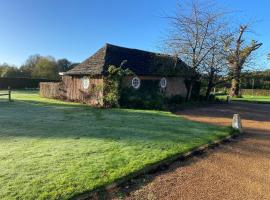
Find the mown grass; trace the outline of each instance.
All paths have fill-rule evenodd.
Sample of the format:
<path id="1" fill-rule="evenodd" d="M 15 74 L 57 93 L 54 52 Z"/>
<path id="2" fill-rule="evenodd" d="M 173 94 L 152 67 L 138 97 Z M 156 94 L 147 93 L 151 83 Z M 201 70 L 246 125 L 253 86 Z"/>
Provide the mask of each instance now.
<path id="1" fill-rule="evenodd" d="M 0 199 L 68 199 L 80 194 L 108 184 L 150 165 L 177 154 L 186 152 L 196 147 L 230 134 L 231 129 L 189 121 L 168 112 L 125 109 L 95 109 L 81 104 L 64 102 L 42 98 L 35 92 L 26 92 L 22 91 L 12 93 L 13 103 L 0 98 Z"/>
<path id="2" fill-rule="evenodd" d="M 264 104 L 270 103 L 270 96 L 254 96 L 248 95 L 244 95 L 240 98 L 234 97 L 231 99 L 234 101 L 240 101 L 250 103 L 266 103 Z M 218 99 L 225 100 L 227 99 L 227 96 L 225 95 L 220 95 L 222 96 L 217 96 Z"/>

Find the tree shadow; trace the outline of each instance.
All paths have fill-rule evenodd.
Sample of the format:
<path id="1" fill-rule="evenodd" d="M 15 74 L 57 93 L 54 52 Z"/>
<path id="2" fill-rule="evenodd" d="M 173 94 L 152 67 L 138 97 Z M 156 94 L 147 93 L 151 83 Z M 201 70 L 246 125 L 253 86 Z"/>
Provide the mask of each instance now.
<path id="1" fill-rule="evenodd" d="M 196 143 L 200 144 L 201 139 L 210 140 L 209 132 L 213 132 L 213 136 L 228 132 L 228 128 L 218 128 L 215 126 L 191 121 L 167 112 L 152 111 L 125 109 L 108 109 L 94 108 L 87 105 L 77 104 L 63 104 L 56 102 L 43 102 L 31 100 L 17 100 L 13 102 L 1 102 L 0 107 L 2 107 L 2 115 L 0 123 L 4 129 L 0 132 L 0 136 L 13 137 L 26 137 L 49 138 L 72 138 L 76 139 L 85 138 L 92 138 L 123 142 L 157 143 L 159 144 L 163 143 L 164 145 L 180 143 Z M 194 140 L 188 141 L 189 138 Z"/>
<path id="2" fill-rule="evenodd" d="M 0 133 L 0 138 L 13 140 L 17 142 L 18 138 L 43 139 L 61 139 L 66 138 L 74 140 L 87 139 L 92 139 L 115 143 L 120 146 L 131 148 L 131 153 L 138 154 L 138 153 L 154 151 L 159 153 L 168 152 L 168 157 L 177 151 L 184 153 L 184 152 L 192 149 L 211 141 L 214 138 L 218 139 L 220 135 L 224 136 L 229 130 L 229 129 L 201 123 L 193 122 L 167 112 L 152 111 L 125 109 L 103 109 L 93 108 L 86 105 L 76 104 L 67 104 L 59 102 L 43 102 L 32 100 L 16 100 L 11 103 L 0 103 L 0 124 L 1 128 Z M 87 156 L 91 156 L 94 151 L 89 151 Z M 106 149 L 101 151 L 110 151 L 110 147 Z M 152 153 L 148 153 L 149 158 Z"/>
<path id="3" fill-rule="evenodd" d="M 103 109 L 93 108 L 87 105 L 77 104 L 69 104 L 54 102 L 43 102 L 32 100 L 16 100 L 13 102 L 0 102 L 0 122 L 1 126 L 0 137 L 19 137 L 42 138 L 71 138 L 75 140 L 82 138 L 92 138 L 119 142 L 129 144 L 133 143 L 144 144 L 141 148 L 151 148 L 148 143 L 157 144 L 162 144 L 165 149 L 171 145 L 187 143 L 196 146 L 201 145 L 200 140 L 211 132 L 218 135 L 218 131 L 225 132 L 229 130 L 227 128 L 196 122 L 184 119 L 180 116 L 176 116 L 166 112 L 149 111 L 125 109 Z M 127 194 L 142 187 L 153 180 L 153 178 L 163 173 L 167 173 L 177 168 L 187 166 L 197 161 L 196 158 L 206 158 L 210 155 L 207 153 L 184 161 L 180 159 L 171 165 L 165 165 L 141 177 L 130 181 L 130 189 L 126 190 L 126 184 L 122 185 L 124 189 L 119 191 Z M 217 105 L 210 106 L 214 113 L 202 111 L 200 115 L 204 116 L 221 117 L 227 116 L 231 118 L 233 113 L 240 111 L 245 119 L 257 116 L 259 120 L 264 121 L 269 118 L 265 117 L 265 107 L 258 109 L 258 107 L 251 108 L 252 115 L 249 108 L 238 104 L 234 104 L 221 107 Z M 259 130 L 254 130 L 243 138 L 248 137 L 263 141 L 270 140 L 269 135 L 262 133 L 253 133 Z M 248 155 L 254 151 L 254 147 L 239 146 L 244 155 Z M 110 197 L 111 193 L 105 190 L 99 194 Z M 268 150 L 261 149 L 260 154 L 266 155 L 270 153 Z M 224 111 L 218 112 L 214 112 L 215 109 Z M 186 113 L 193 114 L 189 109 Z"/>

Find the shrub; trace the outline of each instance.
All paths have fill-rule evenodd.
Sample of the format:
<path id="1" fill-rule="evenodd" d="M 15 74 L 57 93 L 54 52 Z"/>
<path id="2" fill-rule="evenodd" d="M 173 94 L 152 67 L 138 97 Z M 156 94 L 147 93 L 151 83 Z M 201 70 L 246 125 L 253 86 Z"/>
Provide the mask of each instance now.
<path id="1" fill-rule="evenodd" d="M 160 90 L 159 85 L 159 80 L 143 80 L 142 79 L 140 88 L 138 89 L 137 90 L 131 87 L 122 88 L 120 98 L 120 105 L 121 107 L 130 108 L 151 109 L 163 109 L 164 107 L 164 103 L 165 99 L 163 94 Z"/>
<path id="2" fill-rule="evenodd" d="M 166 104 L 171 105 L 177 105 L 181 104 L 185 102 L 185 98 L 180 95 L 176 95 L 169 98 L 166 98 Z"/>
<path id="3" fill-rule="evenodd" d="M 216 96 L 214 94 L 210 94 L 208 100 L 209 102 L 213 102 L 216 101 Z"/>
<path id="4" fill-rule="evenodd" d="M 184 98 L 179 95 L 174 96 L 170 98 L 165 97 L 164 92 L 160 87 L 159 80 L 141 80 L 141 85 L 139 89 L 135 89 L 132 87 L 122 87 L 121 81 L 122 82 L 124 76 L 134 74 L 130 70 L 126 69 L 125 70 L 120 67 L 110 66 L 108 70 L 108 74 L 104 80 L 104 96 L 103 101 L 105 107 L 119 107 L 128 108 L 149 109 L 163 110 L 173 105 L 179 105 L 184 102 Z"/>

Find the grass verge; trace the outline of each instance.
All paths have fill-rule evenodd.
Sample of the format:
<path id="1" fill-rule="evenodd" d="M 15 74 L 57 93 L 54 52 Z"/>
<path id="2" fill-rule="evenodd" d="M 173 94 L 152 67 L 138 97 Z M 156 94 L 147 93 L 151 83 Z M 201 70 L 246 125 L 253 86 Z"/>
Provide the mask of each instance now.
<path id="1" fill-rule="evenodd" d="M 233 101 L 238 101 L 250 103 L 254 103 L 269 104 L 270 102 L 270 96 L 255 96 L 247 95 L 243 95 L 242 98 L 233 97 L 232 100 Z M 225 101 L 227 98 L 227 96 L 225 95 L 220 95 L 222 96 L 217 96 L 218 99 Z"/>
<path id="2" fill-rule="evenodd" d="M 227 137 L 231 132 L 230 128 L 214 126 L 190 121 L 168 112 L 125 109 L 96 109 L 76 103 L 70 103 L 40 98 L 36 92 L 26 92 L 22 91 L 12 93 L 13 103 L 0 99 L 0 183 L 0 199 L 68 199 L 78 195 L 113 183 L 155 164 L 172 158 L 178 154 L 185 153 L 193 149 L 219 139 Z"/>

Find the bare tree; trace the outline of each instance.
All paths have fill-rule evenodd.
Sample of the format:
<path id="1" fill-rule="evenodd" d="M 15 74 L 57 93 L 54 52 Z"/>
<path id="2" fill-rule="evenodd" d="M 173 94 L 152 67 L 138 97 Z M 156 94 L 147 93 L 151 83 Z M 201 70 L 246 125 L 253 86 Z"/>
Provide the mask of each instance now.
<path id="1" fill-rule="evenodd" d="M 190 100 L 194 84 L 200 79 L 202 71 L 204 70 L 204 61 L 209 54 L 215 50 L 217 43 L 211 41 L 214 35 L 221 32 L 224 28 L 223 17 L 225 13 L 221 12 L 214 11 L 214 5 L 206 4 L 205 0 L 203 4 L 200 2 L 195 0 L 185 6 L 186 9 L 181 9 L 181 5 L 178 13 L 173 16 L 168 18 L 172 24 L 170 33 L 168 37 L 165 42 L 166 50 L 173 54 L 177 55 L 179 57 L 184 61 L 193 69 L 193 73 L 190 77 L 188 91 L 186 99 L 187 101 Z"/>
<path id="2" fill-rule="evenodd" d="M 240 84 L 239 86 L 241 73 L 245 64 L 246 64 L 247 59 L 250 57 L 251 53 L 255 51 L 262 46 L 262 43 L 258 43 L 258 41 L 252 40 L 250 44 L 246 45 L 245 46 L 245 41 L 243 35 L 247 32 L 248 28 L 248 25 L 241 25 L 239 31 L 235 36 L 233 35 L 228 39 L 225 40 L 225 47 L 229 54 L 227 58 L 228 66 L 230 67 L 231 75 L 232 75 L 231 90 L 230 95 L 233 96 L 239 96 Z"/>
<path id="3" fill-rule="evenodd" d="M 229 72 L 228 66 L 226 61 L 227 55 L 227 53 L 224 48 L 223 42 L 223 38 L 228 36 L 226 34 L 222 33 L 221 34 L 217 34 L 213 37 L 211 42 L 214 43 L 211 45 L 215 48 L 212 48 L 210 52 L 204 60 L 203 63 L 203 67 L 204 75 L 206 78 L 207 82 L 207 86 L 205 95 L 205 99 L 208 100 L 213 87 L 226 81 L 228 72 Z"/>

